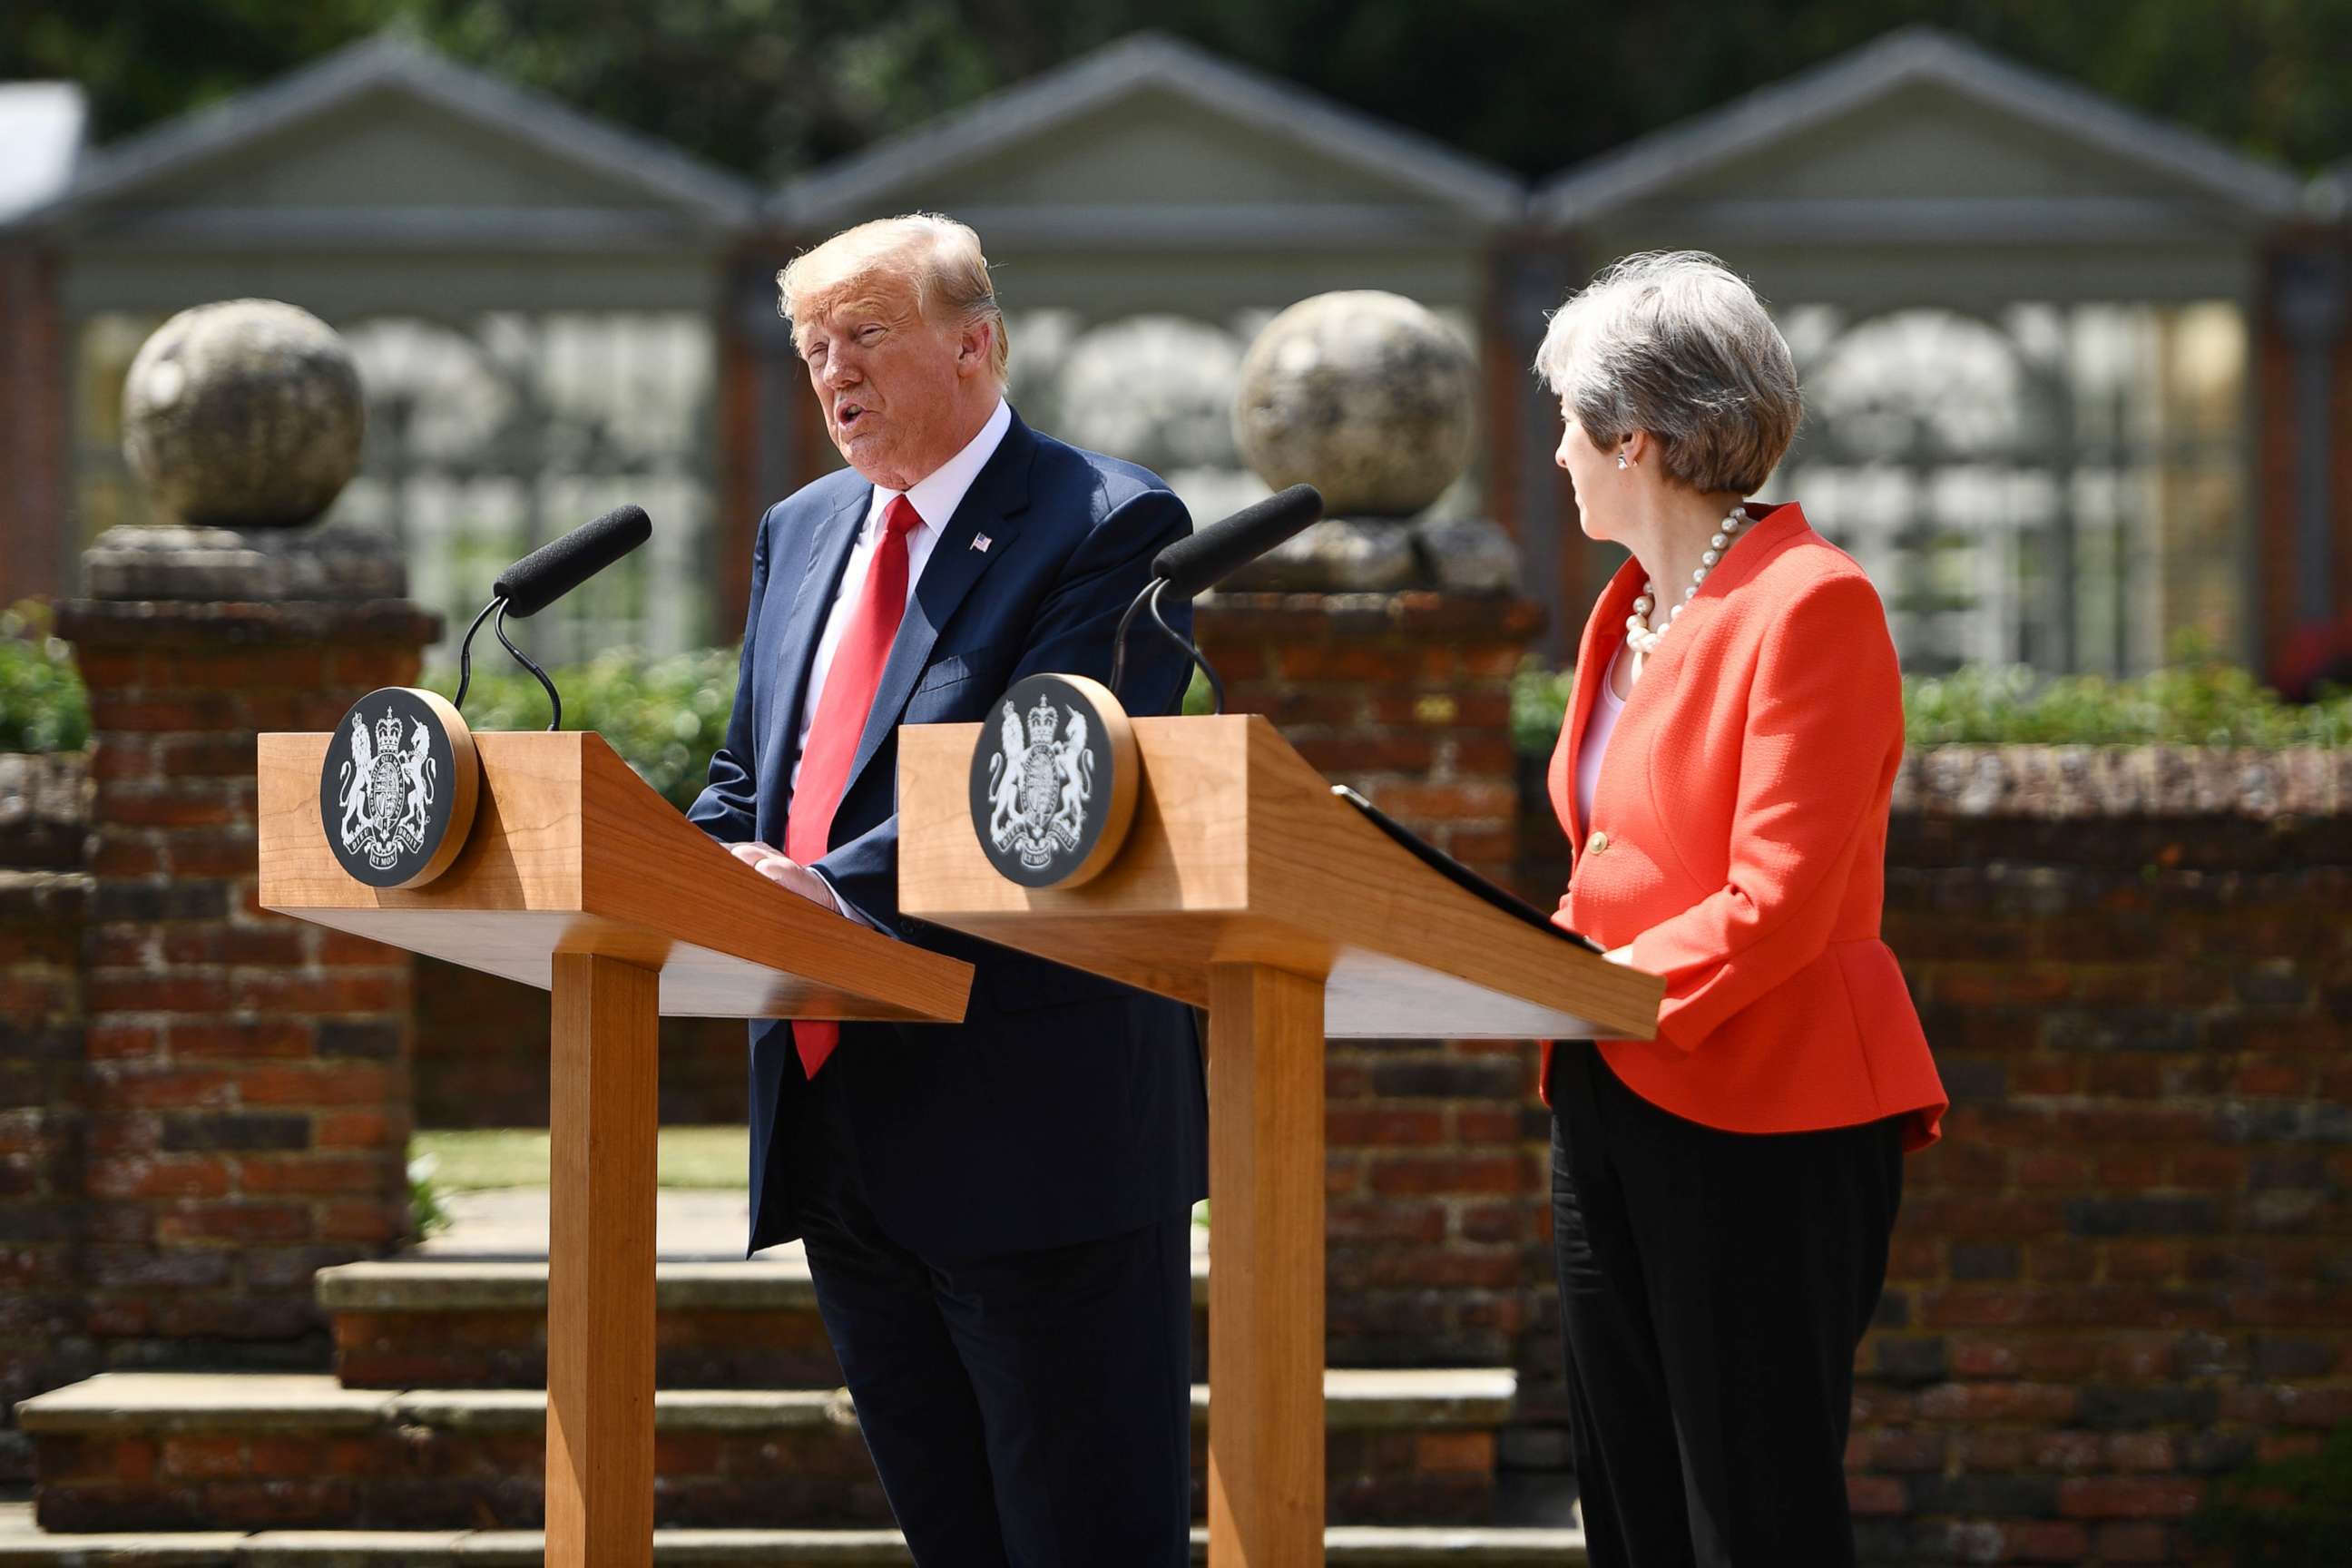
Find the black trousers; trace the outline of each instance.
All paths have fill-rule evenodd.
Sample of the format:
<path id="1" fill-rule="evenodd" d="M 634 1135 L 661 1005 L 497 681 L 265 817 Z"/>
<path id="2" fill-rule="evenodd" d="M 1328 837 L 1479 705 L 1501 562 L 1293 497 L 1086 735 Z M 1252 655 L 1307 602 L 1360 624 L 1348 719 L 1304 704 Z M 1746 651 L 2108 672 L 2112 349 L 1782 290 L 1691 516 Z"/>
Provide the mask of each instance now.
<path id="1" fill-rule="evenodd" d="M 858 1191 L 838 1074 L 819 1073 L 803 1104 L 791 1156 L 815 1295 L 887 1500 L 919 1568 L 1186 1568 L 1190 1507 L 1190 1213 L 1126 1234 L 1045 1251 L 955 1260 L 919 1256 L 885 1233 Z"/>
<path id="2" fill-rule="evenodd" d="M 1551 1065 L 1555 1238 L 1581 1505 L 1592 1568 L 1838 1568 L 1855 1561 L 1842 1461 L 1849 1426 L 1853 1353 L 1880 1298 L 1902 1180 L 1898 1121 L 1793 1134 L 1746 1135 L 1706 1128 L 1658 1109 L 1626 1088 L 1589 1045 L 1562 1042 Z"/>

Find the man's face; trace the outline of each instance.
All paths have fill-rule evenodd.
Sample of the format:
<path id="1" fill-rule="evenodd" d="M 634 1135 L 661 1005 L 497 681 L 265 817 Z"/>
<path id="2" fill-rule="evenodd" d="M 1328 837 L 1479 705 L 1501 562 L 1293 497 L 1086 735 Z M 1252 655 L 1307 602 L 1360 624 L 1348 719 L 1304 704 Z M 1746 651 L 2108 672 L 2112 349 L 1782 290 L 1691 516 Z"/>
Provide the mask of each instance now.
<path id="1" fill-rule="evenodd" d="M 915 289 L 895 278 L 870 276 L 853 280 L 795 326 L 795 337 L 835 447 L 860 475 L 882 489 L 905 490 L 940 467 L 971 437 L 962 427 L 974 365 L 970 331 L 941 326 L 923 318 Z"/>

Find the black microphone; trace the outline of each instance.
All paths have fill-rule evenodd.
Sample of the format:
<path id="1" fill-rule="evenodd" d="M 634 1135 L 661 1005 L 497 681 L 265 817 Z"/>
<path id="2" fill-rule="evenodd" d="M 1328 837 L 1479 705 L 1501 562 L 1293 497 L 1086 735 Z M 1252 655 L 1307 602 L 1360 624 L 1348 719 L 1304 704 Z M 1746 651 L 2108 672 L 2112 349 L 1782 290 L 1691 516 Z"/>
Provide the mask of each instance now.
<path id="1" fill-rule="evenodd" d="M 494 595 L 507 601 L 507 612 L 520 618 L 531 616 L 647 541 L 651 531 L 649 517 L 640 506 L 626 503 L 548 543 L 513 563 L 495 583 Z"/>
<path id="2" fill-rule="evenodd" d="M 1298 483 L 1164 548 L 1152 561 L 1153 576 L 1166 581 L 1170 591 L 1190 597 L 1210 587 L 1237 569 L 1306 529 L 1323 517 L 1324 499 L 1313 486 Z"/>
<path id="3" fill-rule="evenodd" d="M 1114 633 L 1110 689 L 1116 697 L 1122 689 L 1129 629 L 1139 613 L 1148 612 L 1160 633 L 1176 644 L 1209 681 L 1214 712 L 1223 710 L 1223 686 L 1207 658 L 1191 640 L 1176 631 L 1160 614 L 1159 600 L 1169 591 L 1188 598 L 1216 584 L 1235 570 L 1303 531 L 1323 516 L 1324 500 L 1314 487 L 1298 483 L 1161 550 L 1152 563 L 1153 578 L 1131 603 Z"/>

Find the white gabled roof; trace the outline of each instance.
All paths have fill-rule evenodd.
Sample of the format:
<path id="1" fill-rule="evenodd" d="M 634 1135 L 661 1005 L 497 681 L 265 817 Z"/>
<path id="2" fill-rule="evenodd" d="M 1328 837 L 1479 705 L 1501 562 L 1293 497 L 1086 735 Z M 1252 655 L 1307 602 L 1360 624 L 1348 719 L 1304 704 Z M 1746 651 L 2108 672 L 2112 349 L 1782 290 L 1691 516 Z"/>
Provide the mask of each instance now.
<path id="1" fill-rule="evenodd" d="M 1686 181 L 1906 89 L 1932 84 L 2048 133 L 2133 164 L 2223 209 L 2266 222 L 2293 216 L 2301 199 L 2302 182 L 2275 163 L 2236 152 L 2194 132 L 2155 119 L 2076 84 L 2018 66 L 1950 34 L 1928 26 L 1903 28 L 1809 71 L 1756 90 L 1578 166 L 1538 187 L 1530 211 L 1538 223 L 1557 228 L 1586 223 L 1653 196 L 1664 196 Z"/>
<path id="2" fill-rule="evenodd" d="M 902 189 L 932 182 L 943 172 L 975 163 L 1136 94 L 1154 90 L 1175 94 L 1217 115 L 1422 195 L 1431 203 L 1486 225 L 1514 221 L 1524 209 L 1525 187 L 1510 174 L 1418 134 L 1338 105 L 1298 87 L 1259 75 L 1166 36 L 1141 32 L 790 183 L 771 205 L 772 215 L 794 226 L 814 226 L 861 216 L 888 206 Z"/>
<path id="3" fill-rule="evenodd" d="M 130 195 L 262 140 L 274 137 L 373 92 L 397 91 L 620 186 L 641 191 L 649 205 L 668 206 L 717 227 L 746 226 L 757 213 L 758 191 L 747 182 L 652 140 L 616 128 L 548 97 L 454 62 L 397 31 L 388 31 L 341 49 L 263 87 L 170 121 L 87 159 L 80 177 L 42 209 L 25 215 L 37 222 Z"/>
<path id="4" fill-rule="evenodd" d="M 78 84 L 59 81 L 0 82 L 0 221 L 50 201 L 68 186 L 83 157 L 88 118 L 86 97 Z"/>

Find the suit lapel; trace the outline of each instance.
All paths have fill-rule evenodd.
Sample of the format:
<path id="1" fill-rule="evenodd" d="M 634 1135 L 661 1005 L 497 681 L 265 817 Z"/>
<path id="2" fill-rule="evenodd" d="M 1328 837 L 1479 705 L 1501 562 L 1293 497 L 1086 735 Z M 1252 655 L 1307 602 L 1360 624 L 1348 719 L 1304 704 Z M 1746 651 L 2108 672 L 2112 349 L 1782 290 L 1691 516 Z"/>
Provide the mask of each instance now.
<path id="1" fill-rule="evenodd" d="M 761 798 L 784 799 L 783 783 L 790 777 L 798 735 L 798 724 L 814 656 L 847 561 L 872 500 L 872 486 L 867 486 L 814 526 L 806 565 L 780 633 L 772 670 L 781 679 L 761 753 L 775 769 L 772 781 L 762 781 Z"/>
<path id="2" fill-rule="evenodd" d="M 942 629 L 989 565 L 1018 548 L 1018 514 L 1026 508 L 1029 473 L 1037 443 L 1015 414 L 1001 442 L 943 529 L 924 567 L 891 649 L 844 787 L 845 799 L 899 721 Z M 972 548 L 976 538 L 983 530 L 992 537 L 986 551 Z"/>

